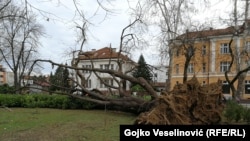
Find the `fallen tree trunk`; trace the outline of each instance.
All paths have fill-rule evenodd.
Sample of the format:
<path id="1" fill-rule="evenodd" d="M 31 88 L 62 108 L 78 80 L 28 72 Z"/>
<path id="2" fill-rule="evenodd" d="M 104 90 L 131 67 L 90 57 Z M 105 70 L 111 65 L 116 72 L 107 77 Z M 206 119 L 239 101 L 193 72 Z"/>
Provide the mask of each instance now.
<path id="1" fill-rule="evenodd" d="M 172 92 L 163 95 L 159 97 L 155 104 L 155 106 L 148 111 L 140 114 L 136 119 L 134 124 L 158 125 L 172 125 L 170 124 L 177 125 L 175 124 L 182 125 L 207 124 L 216 124 L 220 122 L 223 109 L 224 109 L 224 105 L 222 101 L 223 96 L 221 88 L 221 82 L 213 83 L 201 87 L 195 76 L 184 84 L 176 85 Z"/>

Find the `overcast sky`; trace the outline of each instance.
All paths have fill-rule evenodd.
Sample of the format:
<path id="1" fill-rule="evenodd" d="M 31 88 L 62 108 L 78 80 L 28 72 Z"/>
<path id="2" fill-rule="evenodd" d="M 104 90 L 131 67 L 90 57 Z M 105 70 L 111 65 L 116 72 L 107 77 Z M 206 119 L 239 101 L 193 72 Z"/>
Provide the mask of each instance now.
<path id="1" fill-rule="evenodd" d="M 33 11 L 37 12 L 38 18 L 38 22 L 44 26 L 45 36 L 40 39 L 42 45 L 40 49 L 40 55 L 42 59 L 49 59 L 54 61 L 58 63 L 64 63 L 71 58 L 65 54 L 72 49 L 79 48 L 79 44 L 76 44 L 77 37 L 76 26 L 75 20 L 78 24 L 82 24 L 75 16 L 75 7 L 72 0 L 68 0 L 52 1 L 30 0 L 30 3 L 35 7 L 46 12 L 42 14 L 35 10 Z M 110 14 L 106 17 L 105 12 L 100 8 L 98 9 L 97 1 L 93 0 L 84 0 L 78 3 L 79 8 L 84 11 L 85 17 L 92 24 L 89 24 L 87 35 L 87 42 L 84 46 L 84 50 L 87 51 L 93 49 L 99 49 L 111 45 L 116 48 L 119 46 L 120 35 L 122 30 L 129 22 L 128 6 L 126 1 L 121 2 L 115 1 L 110 5 L 106 4 L 115 12 Z M 50 68 L 45 68 L 42 72 L 49 73 Z M 45 65 L 45 67 L 51 67 L 51 65 Z M 132 58 L 136 60 L 138 58 Z"/>
<path id="2" fill-rule="evenodd" d="M 75 14 L 75 7 L 72 0 L 54 0 L 51 2 L 50 0 L 46 1 L 42 0 L 31 0 L 29 1 L 34 7 L 49 13 L 37 13 L 38 16 L 38 22 L 44 26 L 45 36 L 41 38 L 41 42 L 40 55 L 42 59 L 49 59 L 54 61 L 58 63 L 65 63 L 69 59 L 66 53 L 72 48 L 80 48 L 76 43 L 77 38 L 76 25 L 73 21 L 77 21 Z M 112 9 L 116 12 L 110 15 L 104 20 L 105 16 L 105 12 L 100 9 L 97 12 L 98 6 L 96 0 L 81 0 L 81 3 L 78 3 L 78 5 L 84 12 L 86 20 L 87 19 L 94 24 L 90 24 L 88 29 L 87 36 L 87 44 L 85 44 L 85 50 L 98 49 L 111 45 L 117 48 L 119 45 L 120 35 L 123 28 L 128 25 L 130 19 L 129 15 L 128 6 L 127 0 L 121 0 L 111 1 L 113 5 L 105 5 Z M 198 16 L 194 17 L 195 21 L 211 21 L 214 25 L 218 25 L 218 16 L 227 13 L 233 9 L 229 8 L 228 0 L 221 1 L 217 0 L 211 1 L 212 10 L 204 11 Z M 149 64 L 154 65 L 158 65 L 159 60 L 160 59 L 156 57 L 159 56 L 156 49 L 149 48 L 148 50 L 144 50 L 138 51 L 138 53 L 132 56 L 133 61 L 138 61 L 138 54 L 143 53 L 145 59 Z M 43 73 L 50 73 L 51 65 L 44 65 L 45 69 L 44 68 Z M 97 10 L 96 16 L 92 15 L 94 15 Z M 33 10 L 37 12 L 39 11 Z"/>

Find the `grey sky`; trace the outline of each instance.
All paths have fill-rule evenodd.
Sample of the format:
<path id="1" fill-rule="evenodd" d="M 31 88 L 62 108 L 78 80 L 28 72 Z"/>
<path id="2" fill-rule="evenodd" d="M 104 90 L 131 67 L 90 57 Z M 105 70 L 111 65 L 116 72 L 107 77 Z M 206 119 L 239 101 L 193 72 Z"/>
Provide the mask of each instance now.
<path id="1" fill-rule="evenodd" d="M 64 63 L 69 59 L 65 52 L 70 51 L 71 48 L 76 48 L 80 46 L 76 44 L 77 37 L 76 26 L 75 21 L 81 24 L 75 16 L 75 8 L 71 0 L 60 0 L 60 3 L 56 2 L 51 3 L 51 1 L 46 2 L 36 1 L 31 1 L 33 6 L 44 11 L 49 12 L 48 14 L 42 15 L 38 13 L 39 17 L 38 19 L 39 23 L 43 25 L 45 29 L 45 36 L 41 40 L 42 46 L 40 49 L 42 59 L 50 59 L 56 62 L 60 63 Z M 87 42 L 84 47 L 84 50 L 99 49 L 106 46 L 112 45 L 112 47 L 118 47 L 119 43 L 120 35 L 122 30 L 129 22 L 129 17 L 127 13 L 127 2 L 122 3 L 114 2 L 114 8 L 115 12 L 105 18 L 105 12 L 101 9 L 95 13 L 98 6 L 95 0 L 91 0 L 87 1 L 82 1 L 82 3 L 78 5 L 85 13 L 85 18 L 89 20 L 90 22 L 87 34 Z M 52 65 L 47 65 L 44 67 L 49 67 Z M 47 68 L 45 69 L 46 73 L 48 73 Z"/>

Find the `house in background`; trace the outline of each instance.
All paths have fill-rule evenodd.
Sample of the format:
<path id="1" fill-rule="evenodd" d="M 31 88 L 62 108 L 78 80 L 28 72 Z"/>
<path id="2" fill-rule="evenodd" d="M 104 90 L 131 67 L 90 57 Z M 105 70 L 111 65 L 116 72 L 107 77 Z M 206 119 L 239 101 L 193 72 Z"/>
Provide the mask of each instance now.
<path id="1" fill-rule="evenodd" d="M 21 79 L 21 83 L 22 81 L 21 86 L 27 86 L 27 89 L 25 90 L 26 92 L 31 94 L 38 93 L 50 93 L 48 92 L 50 85 L 48 81 L 47 82 L 47 77 L 49 76 L 44 76 L 44 79 L 37 79 L 37 76 L 24 76 L 22 80 Z"/>
<path id="2" fill-rule="evenodd" d="M 211 28 L 207 30 L 192 32 L 188 31 L 174 39 L 170 47 L 173 48 L 174 53 L 172 57 L 172 63 L 170 67 L 172 67 L 171 80 L 171 90 L 177 84 L 183 82 L 183 76 L 185 59 L 185 55 L 188 51 L 184 49 L 184 46 L 191 46 L 195 48 L 194 55 L 191 60 L 188 66 L 188 79 L 192 78 L 195 75 L 202 86 L 204 85 L 216 82 L 219 80 L 222 81 L 222 87 L 223 93 L 226 97 L 231 95 L 232 93 L 228 84 L 225 78 L 225 72 L 229 69 L 231 58 L 230 56 L 229 43 L 235 31 L 235 27 L 228 27 L 221 29 L 213 29 Z M 231 45 L 234 52 L 235 51 L 241 52 L 245 51 L 245 54 L 241 54 L 241 61 L 244 62 L 245 67 L 249 65 L 250 59 L 248 56 L 250 52 L 250 36 L 248 32 L 249 28 L 249 20 L 243 24 L 244 25 L 239 26 L 238 36 L 235 36 L 233 41 Z M 250 98 L 250 74 L 248 71 L 245 80 L 245 90 L 242 95 L 242 98 L 245 99 Z M 230 81 L 236 74 L 236 64 L 234 63 L 230 71 L 229 76 Z M 236 87 L 238 82 L 236 80 L 235 87 Z"/>
<path id="3" fill-rule="evenodd" d="M 93 49 L 92 51 L 83 52 L 79 55 L 77 59 L 81 60 L 80 61 L 78 65 L 78 68 L 94 68 L 114 70 L 118 71 L 117 70 L 119 69 L 117 61 L 122 62 L 121 69 L 122 72 L 124 73 L 129 70 L 130 70 L 134 67 L 136 63 L 129 58 L 128 56 L 123 54 L 116 51 L 116 48 L 105 47 L 98 50 Z M 110 74 L 97 72 L 97 73 L 100 78 L 99 78 L 91 71 L 85 70 L 81 72 L 86 79 L 85 81 L 80 80 L 82 85 L 86 87 L 89 90 L 97 89 L 107 94 L 109 94 L 109 89 L 105 84 L 105 83 L 111 85 L 109 86 L 113 86 L 117 87 L 118 85 L 117 81 L 122 81 L 120 80 L 122 79 L 111 76 Z M 123 89 L 127 91 L 131 90 L 130 89 L 130 82 L 125 80 L 122 85 Z M 115 89 L 111 88 L 112 90 L 112 94 L 116 94 L 119 92 Z"/>
<path id="4" fill-rule="evenodd" d="M 7 72 L 5 68 L 1 65 L 0 66 L 0 85 L 7 84 Z"/>
<path id="5" fill-rule="evenodd" d="M 14 86 L 14 73 L 12 72 L 7 71 L 6 74 L 6 83 L 10 86 Z"/>
<path id="6" fill-rule="evenodd" d="M 168 66 L 160 65 L 156 66 L 152 66 L 153 78 L 152 77 L 153 83 L 154 88 L 158 89 L 156 90 L 160 92 L 161 91 L 166 90 L 167 85 L 166 84 L 168 83 L 166 83 L 168 79 Z"/>

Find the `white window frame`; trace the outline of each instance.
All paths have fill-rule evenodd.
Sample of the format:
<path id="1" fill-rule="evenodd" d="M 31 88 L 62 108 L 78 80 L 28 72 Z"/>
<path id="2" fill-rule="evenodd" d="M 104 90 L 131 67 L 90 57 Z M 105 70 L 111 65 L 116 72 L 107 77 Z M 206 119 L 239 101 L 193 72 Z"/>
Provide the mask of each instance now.
<path id="1" fill-rule="evenodd" d="M 222 43 L 220 49 L 220 53 L 223 54 L 229 54 L 230 53 L 229 50 L 229 44 L 227 43 Z"/>
<path id="2" fill-rule="evenodd" d="M 91 79 L 88 79 L 86 84 L 86 88 L 91 88 Z"/>
<path id="3" fill-rule="evenodd" d="M 220 72 L 225 72 L 229 69 L 230 63 L 231 62 L 224 61 L 222 62 L 220 62 Z"/>
<path id="4" fill-rule="evenodd" d="M 91 65 L 82 65 L 83 68 L 91 68 Z M 88 70 L 83 70 L 83 73 L 90 73 L 92 71 Z"/>
<path id="5" fill-rule="evenodd" d="M 194 65 L 195 64 L 191 63 L 188 65 L 187 72 L 189 73 L 193 73 L 194 71 Z"/>
<path id="6" fill-rule="evenodd" d="M 205 73 L 206 73 L 206 63 L 202 63 L 202 72 Z"/>
<path id="7" fill-rule="evenodd" d="M 202 55 L 206 55 L 206 46 L 204 44 L 202 47 Z"/>

